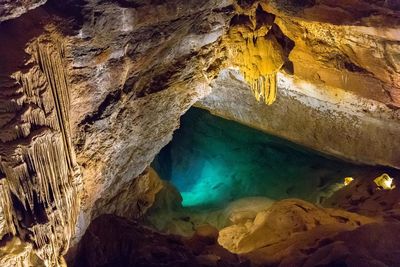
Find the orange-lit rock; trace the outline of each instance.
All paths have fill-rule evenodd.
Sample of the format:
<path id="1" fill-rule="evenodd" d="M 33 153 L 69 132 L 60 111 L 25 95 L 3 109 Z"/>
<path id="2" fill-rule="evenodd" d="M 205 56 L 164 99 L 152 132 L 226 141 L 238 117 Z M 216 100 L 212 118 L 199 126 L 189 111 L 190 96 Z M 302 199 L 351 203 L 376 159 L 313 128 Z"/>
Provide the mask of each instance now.
<path id="1" fill-rule="evenodd" d="M 169 142 L 182 114 L 214 88 L 214 93 L 201 104 L 215 113 L 273 133 L 322 152 L 358 162 L 400 167 L 399 147 L 400 65 L 400 8 L 397 1 L 369 1 L 363 0 L 247 1 L 178 0 L 158 1 L 128 0 L 102 1 L 92 0 L 40 1 L 2 0 L 0 6 L 0 207 L 0 236 L 5 238 L 0 246 L 0 262 L 4 265 L 26 265 L 32 255 L 37 265 L 57 266 L 65 264 L 63 257 L 71 245 L 76 245 L 93 219 L 105 213 L 113 213 L 136 219 L 149 208 L 161 186 L 157 178 L 144 172 L 160 149 Z M 289 225 L 270 223 L 278 228 L 243 243 L 244 251 L 265 242 L 295 233 L 299 238 L 288 239 L 249 256 L 255 261 L 286 265 L 310 266 L 340 259 L 351 266 L 362 266 L 363 254 L 351 240 L 354 236 L 366 244 L 380 244 L 377 235 L 387 236 L 394 256 L 387 261 L 377 247 L 375 260 L 390 266 L 396 265 L 397 247 L 388 230 L 398 231 L 398 225 L 382 223 L 362 226 L 354 230 L 354 218 L 346 212 L 339 212 L 350 224 L 331 219 L 333 212 L 310 207 L 312 215 L 299 215 L 300 210 L 283 205 L 274 211 L 277 218 L 285 212 L 295 214 L 288 219 Z M 327 201 L 326 205 L 366 215 L 395 220 L 398 216 L 398 186 L 392 190 L 377 190 L 372 180 L 362 184 L 356 179 Z M 242 78 L 230 71 L 222 80 L 213 81 L 223 67 L 234 66 L 244 73 L 257 99 L 273 105 L 267 106 L 254 100 Z M 263 233 L 264 223 L 272 218 L 261 212 L 259 218 L 239 227 L 240 237 L 248 237 L 249 229 Z M 254 210 L 234 213 L 232 221 L 241 223 L 255 214 Z M 338 233 L 338 227 L 345 232 L 330 239 L 333 243 L 324 248 L 319 236 L 332 236 Z M 201 260 L 217 263 L 215 255 L 206 253 Z M 319 248 L 316 252 L 303 253 L 304 244 Z M 313 221 L 317 216 L 329 222 L 320 227 Z M 327 256 L 329 248 L 335 253 Z M 356 251 L 353 258 L 348 251 Z M 294 256 L 286 258 L 292 251 Z"/>
<path id="2" fill-rule="evenodd" d="M 321 226 L 330 225 L 339 229 L 354 229 L 360 225 L 374 222 L 374 220 L 357 214 L 339 210 L 319 208 L 302 200 L 292 199 L 275 202 L 271 207 L 267 207 L 264 211 L 260 211 L 253 219 L 238 223 L 220 230 L 218 241 L 220 245 L 232 252 L 237 253 L 247 253 L 263 247 L 266 247 L 292 238 L 296 238 L 295 234 L 313 229 Z"/>

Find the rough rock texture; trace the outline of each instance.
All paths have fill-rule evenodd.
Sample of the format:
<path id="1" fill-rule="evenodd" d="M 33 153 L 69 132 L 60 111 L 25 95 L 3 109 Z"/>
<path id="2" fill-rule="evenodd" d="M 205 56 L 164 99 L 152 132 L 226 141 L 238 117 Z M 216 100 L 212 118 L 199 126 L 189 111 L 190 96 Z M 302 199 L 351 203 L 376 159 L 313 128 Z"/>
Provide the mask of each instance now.
<path id="1" fill-rule="evenodd" d="M 240 19 L 232 19 L 231 24 L 234 28 L 239 20 L 242 27 L 251 27 L 255 10 L 265 11 L 272 20 L 275 37 L 288 54 L 288 58 L 285 63 L 278 84 L 278 99 L 274 106 L 267 108 L 253 101 L 240 83 L 235 80 L 242 79 L 226 74 L 215 84 L 213 95 L 204 100 L 201 105 L 217 114 L 286 138 L 323 152 L 365 163 L 400 167 L 399 154 L 395 148 L 398 144 L 398 130 L 399 112 L 391 108 L 399 105 L 399 27 L 400 17 L 399 6 L 396 1 L 327 1 L 318 1 L 242 1 L 238 2 L 242 9 Z"/>
<path id="2" fill-rule="evenodd" d="M 1 60 L 0 127 L 0 170 L 1 216 L 6 222 L 0 230 L 1 237 L 7 234 L 16 235 L 23 241 L 32 243 L 38 256 L 49 266 L 56 266 L 62 262 L 60 255 L 65 254 L 69 247 L 69 242 L 74 234 L 80 199 L 79 190 L 81 178 L 71 140 L 70 119 L 70 87 L 67 78 L 63 37 L 56 32 L 43 32 L 40 26 L 25 36 L 9 39 L 13 31 L 24 28 L 26 21 L 10 21 L 0 25 L 0 40 L 9 45 L 0 49 Z M 16 49 L 10 52 L 10 47 Z M 35 23 L 31 27 L 39 26 Z"/>
<path id="3" fill-rule="evenodd" d="M 44 266 L 44 262 L 37 257 L 33 251 L 32 244 L 25 242 L 21 241 L 18 237 L 14 237 L 10 238 L 9 237 L 2 240 L 2 246 L 0 249 L 0 266 L 14 266 L 18 267 L 33 266 Z"/>
<path id="4" fill-rule="evenodd" d="M 148 267 L 169 266 L 173 267 L 200 266 L 250 266 L 240 261 L 237 256 L 225 250 L 216 244 L 215 231 L 203 228 L 204 229 L 191 239 L 185 240 L 180 237 L 171 235 L 163 235 L 152 231 L 139 225 L 135 222 L 111 215 L 102 215 L 93 221 L 82 239 L 78 251 L 75 263 L 72 265 L 77 267 L 114 266 L 127 266 Z"/>
<path id="5" fill-rule="evenodd" d="M 163 182 L 152 168 L 148 168 L 140 175 L 136 178 L 132 180 L 131 184 L 124 188 L 109 202 L 105 208 L 107 212 L 118 216 L 122 216 L 129 219 L 137 219 L 141 217 L 146 213 L 149 208 L 153 206 L 157 194 L 162 190 L 164 186 Z M 94 218 L 95 216 L 101 214 L 94 214 Z"/>
<path id="6" fill-rule="evenodd" d="M 297 266 L 301 267 L 328 266 L 347 266 L 351 267 L 366 266 L 396 266 L 400 261 L 397 243 L 400 226 L 399 222 L 384 222 L 379 219 L 374 219 L 337 209 L 326 209 L 318 208 L 309 203 L 294 199 L 277 202 L 271 207 L 258 213 L 268 216 L 258 215 L 257 231 L 251 233 L 252 242 L 247 244 L 253 246 L 249 253 L 243 253 L 238 256 L 229 252 L 216 244 L 216 238 L 221 242 L 226 237 L 225 241 L 232 242 L 232 238 L 239 237 L 231 230 L 239 228 L 243 221 L 219 232 L 209 225 L 198 227 L 193 237 L 189 238 L 184 238 L 172 235 L 159 234 L 132 221 L 110 215 L 102 215 L 93 221 L 79 244 L 75 262 L 71 261 L 72 266 L 255 266 L 275 266 L 286 267 Z M 269 240 L 268 245 L 255 242 L 257 240 Z M 233 235 L 225 236 L 229 230 Z"/>
<path id="7" fill-rule="evenodd" d="M 254 218 L 247 218 L 221 230 L 218 241 L 222 246 L 231 251 L 237 253 L 246 253 L 257 249 L 275 244 L 291 238 L 298 232 L 309 231 L 314 228 L 326 225 L 333 225 L 339 229 L 353 229 L 361 225 L 374 222 L 374 220 L 357 214 L 339 210 L 319 208 L 311 204 L 301 200 L 295 199 L 289 199 L 276 202 L 270 207 L 267 206 L 265 210 L 259 211 Z"/>
<path id="8" fill-rule="evenodd" d="M 0 48 L 2 89 L 1 94 L 1 178 L 3 183 L 11 181 L 11 191 L 3 186 L 2 224 L 7 230 L 1 232 L 16 234 L 24 240 L 45 248 L 43 258 L 50 258 L 47 265 L 61 264 L 60 254 L 64 254 L 68 248 L 77 216 L 80 185 L 79 179 L 73 179 L 76 169 L 74 150 L 83 176 L 82 206 L 78 220 L 77 239 L 83 234 L 93 215 L 116 211 L 117 204 L 109 204 L 118 195 L 124 194 L 127 188 L 135 188 L 132 181 L 145 170 L 155 155 L 171 138 L 173 130 L 178 127 L 180 117 L 194 102 L 209 92 L 208 80 L 218 73 L 219 65 L 213 65 L 214 45 L 225 31 L 225 26 L 229 16 L 226 2 L 216 1 L 179 1 L 140 3 L 125 1 L 49 1 L 48 3 L 13 20 L 1 23 L 1 41 L 10 45 Z M 33 236 L 24 232 L 27 228 L 38 229 Z M 31 211 L 26 211 L 28 203 Z M 15 196 L 6 197 L 12 192 Z M 18 207 L 10 208 L 11 203 Z"/>
<path id="9" fill-rule="evenodd" d="M 77 152 L 77 161 L 82 167 L 84 188 L 83 209 L 80 220 L 81 235 L 90 221 L 93 206 L 96 214 L 111 212 L 108 203 L 125 188 L 131 184 L 133 179 L 142 173 L 162 147 L 170 141 L 173 131 L 179 126 L 179 117 L 196 101 L 209 92 L 208 80 L 214 76 L 218 70 L 218 65 L 213 66 L 214 46 L 225 30 L 225 25 L 228 18 L 224 7 L 228 4 L 220 1 L 173 1 L 164 3 L 145 3 L 137 5 L 117 2 L 90 3 L 87 17 L 92 15 L 95 19 L 85 21 L 78 35 L 72 37 L 69 49 L 71 82 L 74 89 L 72 109 L 76 110 L 72 127 L 75 131 L 74 142 Z"/>
<path id="10" fill-rule="evenodd" d="M 365 1 L 361 0 L 339 1 L 319 0 L 315 1 L 266 1 L 261 4 L 265 10 L 276 15 L 275 23 L 279 26 L 285 35 L 296 43 L 289 57 L 293 64 L 294 74 L 315 84 L 322 84 L 339 88 L 354 92 L 359 95 L 386 103 L 399 104 L 399 48 L 399 33 L 400 13 L 398 1 Z"/>
<path id="11" fill-rule="evenodd" d="M 94 215 L 117 211 L 113 200 L 123 201 L 117 195 L 127 195 L 126 188 L 136 190 L 132 180 L 141 174 L 150 163 L 161 147 L 168 143 L 179 124 L 179 117 L 195 102 L 209 92 L 209 83 L 218 73 L 221 66 L 226 65 L 226 48 L 218 42 L 226 31 L 234 11 L 230 1 L 204 0 L 135 1 L 125 0 L 49 0 L 43 6 L 44 1 L 16 1 L 2 0 L 0 12 L 0 59 L 0 131 L 1 235 L 14 234 L 24 241 L 35 245 L 35 252 L 49 265 L 63 265 L 62 255 L 68 248 L 78 211 L 79 215 L 76 242 L 81 237 Z M 274 17 L 275 37 L 282 48 L 291 45 L 282 69 L 288 74 L 312 83 L 322 90 L 318 101 L 306 94 L 286 98 L 287 102 L 279 105 L 280 113 L 303 114 L 305 119 L 316 115 L 317 120 L 300 121 L 298 116 L 292 116 L 293 128 L 284 128 L 278 124 L 276 133 L 325 152 L 364 162 L 385 164 L 398 167 L 398 114 L 386 106 L 399 107 L 399 7 L 396 1 L 369 1 L 365 0 L 339 1 L 260 1 L 239 1 L 245 17 L 248 10 L 262 9 Z M 327 118 L 339 112 L 340 124 Z M 290 131 L 301 131 L 305 139 L 300 140 L 298 135 L 291 136 Z M 238 106 L 247 98 L 233 98 Z M 265 122 L 261 121 L 252 126 L 263 129 Z M 290 92 L 293 85 L 289 83 L 282 91 Z M 258 117 L 258 109 L 245 111 Z M 82 192 L 82 206 L 79 210 L 80 192 Z M 296 99 L 303 98 L 302 104 L 297 105 Z M 245 114 L 244 110 L 238 109 L 237 114 Z M 320 128 L 323 134 L 319 135 L 315 128 Z M 352 97 L 349 91 L 362 98 Z"/>
<path id="12" fill-rule="evenodd" d="M 336 192 L 322 204 L 327 207 L 338 208 L 368 216 L 380 216 L 390 220 L 400 221 L 400 193 L 399 180 L 395 178 L 393 184 L 395 187 L 390 190 L 385 190 L 374 182 L 376 175 L 370 174 L 372 175 L 363 179 L 356 179 L 347 186 Z M 390 177 L 399 177 L 399 172 L 389 173 Z"/>
<path id="13" fill-rule="evenodd" d="M 18 17 L 32 9 L 36 8 L 39 6 L 44 4 L 48 0 L 28 0 L 30 1 L 22 0 L 1 0 L 0 3 L 0 22 Z"/>
<path id="14" fill-rule="evenodd" d="M 212 85 L 213 89 L 212 93 L 195 105 L 209 110 L 215 115 L 234 120 L 247 125 L 284 138 L 325 153 L 356 162 L 371 164 L 376 164 L 400 167 L 400 152 L 397 148 L 400 144 L 400 122 L 398 112 L 379 102 L 370 99 L 358 97 L 352 93 L 336 88 L 314 85 L 281 73 L 278 77 L 278 96 L 274 105 L 267 106 L 255 100 L 248 86 L 238 72 L 227 69 L 222 72 Z"/>
<path id="15" fill-rule="evenodd" d="M 347 266 L 351 267 L 366 266 L 397 266 L 400 261 L 397 235 L 400 233 L 400 223 L 374 223 L 361 226 L 353 230 L 343 229 L 338 229 L 337 225 L 330 225 L 322 226 L 300 233 L 293 238 L 254 251 L 241 256 L 250 260 L 253 266 L 305 267 L 322 266 Z"/>

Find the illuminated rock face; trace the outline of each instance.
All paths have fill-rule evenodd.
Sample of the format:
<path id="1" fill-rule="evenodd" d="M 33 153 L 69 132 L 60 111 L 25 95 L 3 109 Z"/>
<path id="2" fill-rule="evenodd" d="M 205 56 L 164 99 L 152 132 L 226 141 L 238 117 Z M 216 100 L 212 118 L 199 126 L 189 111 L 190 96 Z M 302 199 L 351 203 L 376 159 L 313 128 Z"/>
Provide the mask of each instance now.
<path id="1" fill-rule="evenodd" d="M 255 217 L 249 218 L 245 221 L 225 228 L 220 231 L 218 242 L 224 247 L 233 252 L 242 254 L 250 252 L 260 248 L 269 246 L 283 241 L 289 239 L 296 233 L 307 231 L 320 226 L 331 225 L 340 229 L 345 229 L 349 230 L 357 228 L 361 225 L 374 222 L 374 220 L 360 215 L 342 211 L 325 209 L 319 208 L 311 204 L 304 201 L 293 199 L 289 199 L 274 203 L 271 207 L 259 212 Z"/>
<path id="2" fill-rule="evenodd" d="M 374 165 L 384 165 L 400 168 L 400 153 L 397 148 L 400 144 L 400 139 L 396 137 L 400 134 L 400 120 L 398 112 L 377 101 L 362 97 L 341 89 L 315 85 L 282 73 L 278 74 L 278 96 L 274 105 L 268 106 L 258 103 L 249 91 L 249 87 L 238 72 L 227 69 L 222 72 L 212 85 L 214 91 L 195 105 L 208 110 L 218 116 L 236 121 L 249 126 L 283 138 L 324 153 L 356 162 Z"/>
<path id="3" fill-rule="evenodd" d="M 390 1 L 381 1 L 375 2 L 358 0 L 352 1 L 338 1 L 332 2 L 324 1 L 261 1 L 262 7 L 268 12 L 276 15 L 275 22 L 286 36 L 294 41 L 295 45 L 289 56 L 293 64 L 294 75 L 302 79 L 308 80 L 312 83 L 341 88 L 367 98 L 377 100 L 386 104 L 399 105 L 399 63 L 399 12 L 398 5 Z"/>
<path id="4" fill-rule="evenodd" d="M 209 82 L 219 71 L 214 51 L 216 43 L 225 31 L 229 17 L 228 3 L 215 2 L 181 1 L 135 4 L 122 1 L 114 2 L 49 1 L 44 5 L 11 20 L 2 16 L 6 21 L 0 25 L 0 40 L 8 45 L 1 47 L 0 137 L 1 221 L 1 235 L 13 234 L 19 237 L 24 247 L 36 254 L 49 266 L 63 265 L 62 255 L 80 239 L 93 216 L 109 212 L 135 218 L 151 203 L 151 194 L 157 193 L 157 183 L 143 173 L 159 150 L 171 139 L 172 133 L 179 125 L 179 117 L 197 100 L 209 92 Z M 141 174 L 144 179 L 135 179 Z"/>
<path id="5" fill-rule="evenodd" d="M 0 22 L 4 21 L 18 17 L 32 9 L 36 8 L 39 6 L 44 4 L 48 0 L 33 0 L 29 1 L 19 0 L 3 0 L 1 1 L 0 14 Z"/>
<path id="6" fill-rule="evenodd" d="M 228 65 L 239 68 L 246 81 L 250 86 L 255 97 L 258 101 L 262 100 L 265 104 L 270 105 L 275 101 L 277 92 L 277 73 L 288 60 L 287 56 L 290 51 L 284 51 L 285 41 L 290 41 L 289 39 L 285 39 L 278 26 L 274 22 L 275 16 L 264 11 L 261 6 L 253 5 L 251 9 L 246 10 L 239 6 L 236 7 L 238 14 L 231 19 L 230 28 L 223 42 L 228 52 Z M 281 40 L 277 40 L 276 34 L 280 35 Z"/>
<path id="7" fill-rule="evenodd" d="M 80 173 L 76 163 L 74 151 L 71 141 L 70 122 L 70 93 L 64 61 L 64 45 L 57 35 L 43 36 L 28 44 L 26 50 L 28 56 L 26 62 L 16 62 L 16 64 L 30 64 L 30 68 L 22 70 L 15 70 L 9 77 L 3 76 L 1 82 L 3 86 L 0 98 L 1 104 L 0 116 L 3 117 L 0 134 L 0 147 L 1 205 L 2 215 L 6 222 L 1 230 L 2 237 L 7 234 L 15 235 L 26 242 L 32 242 L 35 247 L 35 252 L 46 266 L 56 266 L 61 263 L 60 256 L 66 253 L 69 247 L 69 242 L 74 234 L 77 216 L 80 208 L 79 201 L 79 185 L 81 181 Z M 6 55 L 7 51 L 2 50 L 2 56 L 7 64 L 13 59 Z M 3 70 L 8 70 L 12 65 L 4 66 Z M 8 30 L 4 26 L 3 31 Z"/>
<path id="8" fill-rule="evenodd" d="M 399 69 L 398 6 L 395 1 L 249 1 L 178 0 L 158 1 L 127 1 L 70 0 L 26 1 L 2 0 L 0 6 L 0 56 L 0 135 L 1 189 L 0 236 L 13 232 L 22 243 L 10 242 L 10 247 L 33 252 L 49 265 L 63 265 L 61 254 L 66 252 L 71 235 L 74 244 L 79 240 L 93 217 L 103 213 L 113 212 L 130 217 L 138 216 L 121 205 L 126 198 L 138 203 L 147 197 L 131 197 L 127 190 L 143 195 L 138 188 L 148 189 L 134 181 L 148 166 L 160 149 L 170 141 L 174 130 L 179 127 L 179 118 L 197 101 L 210 92 L 209 84 L 225 66 L 234 65 L 245 73 L 256 97 L 270 104 L 275 99 L 274 74 L 283 72 L 291 79 L 321 88 L 318 102 L 307 94 L 296 94 L 295 101 L 291 96 L 293 83 L 279 90 L 275 104 L 279 103 L 279 93 L 289 93 L 286 100 L 275 106 L 281 115 L 287 112 L 300 114 L 285 125 L 273 120 L 260 110 L 238 108 L 249 98 L 238 90 L 232 91 L 234 116 L 247 116 L 242 122 L 264 130 L 273 125 L 279 135 L 325 152 L 364 162 L 383 164 L 399 167 L 398 146 L 398 111 L 389 108 L 399 105 Z M 343 101 L 347 103 L 346 124 L 342 127 L 331 116 L 337 108 L 324 113 L 319 111 L 339 104 L 339 111 Z M 233 37 L 238 33 L 255 33 L 258 37 L 252 42 L 250 35 L 239 36 L 240 40 L 233 38 L 230 52 L 224 40 L 231 25 Z M 350 92 L 366 101 L 366 106 L 349 96 Z M 248 17 L 253 24 L 248 25 L 235 15 Z M 308 104 L 298 108 L 298 98 Z M 77 233 L 72 232 L 78 215 Z M 319 120 L 302 120 L 316 115 Z M 208 107 L 217 113 L 218 105 Z M 361 115 L 364 107 L 368 116 Z M 79 208 L 79 190 L 82 204 Z M 3 262 L 9 262 L 6 254 Z"/>

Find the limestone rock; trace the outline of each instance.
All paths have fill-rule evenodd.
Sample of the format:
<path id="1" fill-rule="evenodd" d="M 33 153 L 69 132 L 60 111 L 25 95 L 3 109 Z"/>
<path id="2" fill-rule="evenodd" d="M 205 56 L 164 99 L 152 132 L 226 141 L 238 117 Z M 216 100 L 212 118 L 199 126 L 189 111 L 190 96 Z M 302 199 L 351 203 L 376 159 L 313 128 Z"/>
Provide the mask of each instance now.
<path id="1" fill-rule="evenodd" d="M 77 35 L 70 37 L 70 45 L 68 51 L 74 113 L 72 125 L 74 132 L 73 142 L 77 150 L 77 161 L 82 166 L 83 180 L 83 206 L 79 228 L 81 236 L 93 215 L 107 212 L 110 202 L 130 185 L 133 179 L 142 173 L 162 147 L 171 140 L 173 131 L 179 126 L 179 117 L 198 99 L 209 93 L 209 81 L 219 70 L 214 51 L 220 37 L 224 34 L 230 14 L 225 8 L 229 3 L 218 1 L 174 1 L 126 5 L 116 2 L 89 2 L 86 7 L 95 20 L 85 20 Z"/>
<path id="2" fill-rule="evenodd" d="M 151 168 L 147 168 L 144 173 L 132 180 L 131 184 L 124 187 L 114 199 L 105 206 L 103 212 L 132 219 L 137 219 L 141 217 L 146 213 L 149 208 L 153 206 L 156 196 L 160 191 L 163 187 L 163 183 L 156 172 Z"/>
<path id="3" fill-rule="evenodd" d="M 399 261 L 399 250 L 397 246 L 397 237 L 400 227 L 400 223 L 371 223 L 359 227 L 353 230 L 345 229 L 338 229 L 337 226 L 326 225 L 315 228 L 309 231 L 300 233 L 294 238 L 259 249 L 245 255 L 244 257 L 250 260 L 254 266 L 273 266 L 286 267 L 297 266 L 301 267 L 322 266 L 347 266 L 351 267 L 366 266 L 396 266 Z"/>
<path id="4" fill-rule="evenodd" d="M 215 239 L 211 236 L 205 237 L 204 235 L 190 240 L 185 240 L 180 237 L 171 235 L 163 235 L 143 227 L 134 222 L 118 217 L 110 215 L 102 215 L 93 221 L 84 236 L 79 246 L 76 261 L 72 266 L 80 267 L 103 266 L 167 266 L 243 266 L 250 266 L 242 264 L 238 257 L 215 244 Z"/>
<path id="5" fill-rule="evenodd" d="M 381 176 L 381 172 L 371 173 L 371 174 L 363 179 L 357 179 L 353 181 L 347 186 L 338 191 L 323 203 L 324 206 L 343 209 L 348 211 L 355 212 L 369 216 L 384 217 L 390 219 L 394 218 L 398 220 L 400 217 L 400 204 L 398 201 L 400 197 L 400 190 L 397 186 L 391 190 L 385 190 L 378 186 L 374 181 L 377 177 Z M 398 180 L 397 178 L 399 174 L 396 170 L 389 174 L 391 177 L 395 177 L 393 181 L 394 185 L 398 184 Z"/>
<path id="6" fill-rule="evenodd" d="M 293 63 L 295 75 L 315 83 L 319 83 L 352 91 L 362 96 L 387 103 L 398 104 L 398 70 L 395 64 L 389 63 L 398 53 L 398 47 L 394 48 L 393 44 L 398 43 L 398 27 L 400 20 L 399 9 L 392 8 L 397 5 L 386 1 L 376 2 L 357 0 L 350 3 L 346 1 L 336 1 L 332 4 L 328 1 L 307 1 L 297 4 L 291 3 L 285 4 L 280 1 L 260 1 L 265 10 L 278 16 L 275 21 L 286 36 L 296 43 L 289 57 Z"/>
<path id="7" fill-rule="evenodd" d="M 0 266 L 13 266 L 17 267 L 32 266 L 44 266 L 45 263 L 36 256 L 33 249 L 33 246 L 29 243 L 22 241 L 17 237 L 8 238 L 4 243 L 0 249 Z"/>
<path id="8" fill-rule="evenodd" d="M 130 198 L 128 188 L 136 192 L 141 180 L 133 181 L 146 169 L 160 149 L 170 141 L 174 130 L 179 126 L 179 117 L 198 100 L 210 92 L 209 84 L 226 64 L 227 55 L 220 41 L 229 28 L 234 11 L 231 1 L 200 0 L 132 1 L 69 0 L 65 1 L 18 1 L 2 0 L 0 6 L 0 59 L 0 156 L 1 236 L 14 235 L 24 242 L 21 246 L 35 245 L 35 252 L 48 265 L 63 265 L 62 255 L 68 250 L 70 237 L 78 241 L 94 216 L 113 211 L 134 218 L 138 209 L 128 210 L 119 203 Z M 243 89 L 250 90 L 241 83 L 233 83 L 232 90 L 207 107 L 215 112 L 287 138 L 327 153 L 362 162 L 399 167 L 398 136 L 398 112 L 392 108 L 399 106 L 399 8 L 396 1 L 320 1 L 245 1 L 235 2 L 243 11 L 261 9 L 274 17 L 274 38 L 270 45 L 280 51 L 274 66 L 281 67 L 285 78 L 279 89 L 280 94 L 271 112 L 250 101 Z M 274 114 L 287 114 L 273 122 Z"/>
<path id="9" fill-rule="evenodd" d="M 272 206 L 275 201 L 271 199 L 264 197 L 250 197 L 246 198 L 239 199 L 228 204 L 224 211 L 225 216 L 229 219 L 230 222 L 235 224 L 250 219 L 254 219 L 260 211 L 265 210 Z"/>
<path id="10" fill-rule="evenodd" d="M 214 114 L 284 138 L 321 152 L 352 161 L 367 164 L 400 167 L 398 147 L 400 143 L 398 138 L 400 126 L 398 112 L 389 108 L 383 104 L 367 98 L 362 98 L 350 92 L 340 89 L 309 83 L 282 73 L 278 74 L 278 96 L 276 102 L 270 106 L 261 105 L 254 99 L 248 86 L 237 71 L 226 69 L 212 84 L 213 92 L 196 104 L 199 107 L 207 109 Z"/>
<path id="11" fill-rule="evenodd" d="M 362 224 L 374 222 L 374 220 L 363 216 L 343 211 L 322 209 L 304 201 L 295 199 L 289 199 L 276 202 L 271 207 L 259 212 L 253 220 L 249 220 L 221 229 L 218 241 L 222 246 L 231 251 L 237 253 L 245 253 L 289 239 L 298 232 L 308 231 L 321 225 L 332 225 L 339 224 L 338 228 L 343 227 L 350 229 L 357 227 Z"/>
<path id="12" fill-rule="evenodd" d="M 1 0 L 0 3 L 0 22 L 18 17 L 32 9 L 39 7 L 39 6 L 44 4 L 48 0 L 33 0 L 29 1 L 19 0 Z"/>

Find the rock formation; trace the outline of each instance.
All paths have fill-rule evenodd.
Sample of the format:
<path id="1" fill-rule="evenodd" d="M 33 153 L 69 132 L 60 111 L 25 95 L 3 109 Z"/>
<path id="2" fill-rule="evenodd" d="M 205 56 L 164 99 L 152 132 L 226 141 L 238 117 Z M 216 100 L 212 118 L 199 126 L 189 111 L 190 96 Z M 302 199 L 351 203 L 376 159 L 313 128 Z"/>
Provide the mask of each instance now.
<path id="1" fill-rule="evenodd" d="M 374 222 L 374 220 L 360 215 L 354 214 L 344 211 L 332 210 L 319 208 L 304 201 L 293 199 L 288 199 L 277 202 L 273 205 L 259 212 L 252 218 L 247 218 L 221 230 L 218 241 L 222 246 L 235 253 L 246 253 L 264 247 L 270 246 L 288 239 L 297 233 L 328 225 L 342 229 L 353 229 L 361 225 Z"/>
<path id="2" fill-rule="evenodd" d="M 170 236 L 159 234 L 141 226 L 134 222 L 118 217 L 110 215 L 102 215 L 93 221 L 84 236 L 78 250 L 77 256 L 77 260 L 74 266 L 80 267 L 105 266 L 136 266 L 140 267 L 155 266 L 168 266 L 172 267 L 177 266 L 250 266 L 247 264 L 243 264 L 236 255 L 233 255 L 216 244 L 215 236 L 210 232 L 202 231 L 191 239 L 183 239 L 178 236 Z"/>
<path id="3" fill-rule="evenodd" d="M 340 0 L 335 2 L 324 0 L 285 1 L 243 0 L 238 1 L 194 0 L 145 1 L 141 0 L 14 0 L 0 0 L 0 180 L 0 263 L 6 266 L 31 265 L 60 266 L 65 264 L 63 257 L 69 249 L 74 248 L 93 219 L 106 212 L 137 219 L 149 207 L 160 187 L 159 181 L 146 170 L 160 149 L 170 141 L 174 130 L 178 128 L 180 116 L 202 97 L 209 96 L 198 105 L 220 115 L 286 138 L 325 153 L 364 163 L 400 167 L 399 142 L 400 71 L 399 4 L 395 1 Z M 283 261 L 287 249 L 271 261 L 286 266 L 302 261 L 306 267 L 325 263 L 321 258 L 342 263 L 363 264 L 349 254 L 349 250 L 361 253 L 350 240 L 368 231 L 377 235 L 389 236 L 388 222 L 361 226 L 331 238 L 339 252 L 326 258 L 326 247 Z M 376 200 L 390 195 L 394 198 L 381 217 L 396 219 L 396 190 L 371 192 L 369 187 L 355 181 L 348 186 L 361 191 L 359 198 L 347 203 L 346 196 L 335 195 L 336 201 L 326 202 L 334 207 L 354 211 L 369 216 L 386 205 L 370 208 Z M 328 226 L 326 231 L 315 230 L 305 231 L 304 238 L 315 243 L 318 235 L 331 231 Z M 376 266 L 399 262 L 395 256 L 386 261 L 380 251 L 374 260 Z M 300 252 L 302 244 L 299 239 L 280 243 L 284 247 L 293 242 Z M 134 230 L 138 235 L 128 237 L 128 246 L 143 230 Z M 361 239 L 368 244 L 376 241 L 373 237 Z M 239 73 L 228 69 L 221 72 L 221 68 L 238 67 Z M 147 236 L 169 239 L 144 231 Z M 389 225 L 397 232 L 396 222 Z M 182 258 L 193 257 L 188 251 Z M 259 254 L 250 256 L 256 262 Z M 230 254 L 228 262 L 237 257 Z M 340 243 L 349 242 L 345 249 Z M 308 261 L 304 255 L 312 255 Z"/>
<path id="4" fill-rule="evenodd" d="M 238 67 L 251 88 L 254 95 L 259 102 L 261 97 L 266 104 L 270 105 L 276 100 L 277 82 L 277 73 L 282 67 L 287 59 L 288 51 L 285 56 L 284 44 L 280 44 L 275 36 L 275 32 L 279 32 L 283 36 L 278 26 L 274 22 L 275 17 L 274 15 L 264 11 L 260 5 L 252 5 L 250 9 L 238 4 L 236 7 L 237 14 L 231 20 L 229 31 L 224 41 L 228 52 L 228 61 L 234 67 Z"/>
<path id="5" fill-rule="evenodd" d="M 74 234 L 77 215 L 79 211 L 79 195 L 80 175 L 71 141 L 70 122 L 70 93 L 63 60 L 64 54 L 63 44 L 55 36 L 43 36 L 30 43 L 26 48 L 27 57 L 24 68 L 2 78 L 1 111 L 2 122 L 0 137 L 0 172 L 2 176 L 1 183 L 1 204 L 2 216 L 5 221 L 1 230 L 2 236 L 9 234 L 16 235 L 24 241 L 32 242 L 39 257 L 48 265 L 54 266 L 59 264 L 59 255 L 65 254 L 69 247 L 69 242 Z M 7 62 L 13 59 L 5 56 Z"/>
<path id="6" fill-rule="evenodd" d="M 0 22 L 3 21 L 18 17 L 32 9 L 36 8 L 39 6 L 44 4 L 48 0 L 34 0 L 30 1 L 18 0 L 2 0 L 0 3 L 1 4 L 0 11 Z"/>

